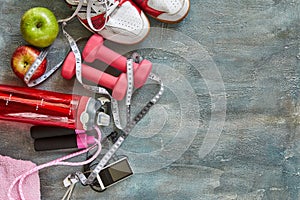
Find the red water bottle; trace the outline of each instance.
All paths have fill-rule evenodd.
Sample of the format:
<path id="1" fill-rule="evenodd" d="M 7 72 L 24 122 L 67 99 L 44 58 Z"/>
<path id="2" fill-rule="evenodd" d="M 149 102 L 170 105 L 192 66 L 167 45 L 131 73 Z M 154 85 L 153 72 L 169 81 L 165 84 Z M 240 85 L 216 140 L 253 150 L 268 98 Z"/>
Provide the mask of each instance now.
<path id="1" fill-rule="evenodd" d="M 57 126 L 75 129 L 82 129 L 87 130 L 93 126 L 97 117 L 97 110 L 101 108 L 101 102 L 90 97 L 71 94 L 67 94 L 31 88 L 6 85 L 0 85 L 0 119 L 28 123 L 36 125 L 40 125 Z"/>

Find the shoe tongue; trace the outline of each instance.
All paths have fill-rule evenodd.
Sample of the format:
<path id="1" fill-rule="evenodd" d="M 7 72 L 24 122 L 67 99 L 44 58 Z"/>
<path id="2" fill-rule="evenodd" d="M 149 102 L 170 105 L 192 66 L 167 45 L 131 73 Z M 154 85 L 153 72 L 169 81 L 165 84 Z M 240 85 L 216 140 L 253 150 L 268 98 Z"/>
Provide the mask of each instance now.
<path id="1" fill-rule="evenodd" d="M 155 0 L 149 0 L 148 2 L 148 6 L 156 10 L 171 14 L 174 14 L 178 12 L 182 6 L 182 0 L 159 0 L 161 1 Z"/>
<path id="2" fill-rule="evenodd" d="M 135 8 L 134 10 L 131 3 L 127 1 L 120 7 L 119 7 L 117 12 L 113 12 L 110 16 L 109 20 L 108 20 L 106 25 L 111 27 L 116 33 L 120 33 L 125 34 L 126 31 L 129 35 L 138 35 L 139 33 L 142 29 L 143 25 L 143 23 L 140 18 L 139 13 Z"/>

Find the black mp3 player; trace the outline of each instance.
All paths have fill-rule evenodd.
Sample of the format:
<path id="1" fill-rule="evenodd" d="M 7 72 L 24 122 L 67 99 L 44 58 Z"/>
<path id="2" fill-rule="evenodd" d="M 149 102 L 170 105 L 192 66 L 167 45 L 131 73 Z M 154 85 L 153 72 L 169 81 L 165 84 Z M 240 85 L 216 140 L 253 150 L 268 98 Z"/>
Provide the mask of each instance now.
<path id="1" fill-rule="evenodd" d="M 117 161 L 108 165 L 102 170 L 101 170 L 99 174 L 97 174 L 97 179 L 102 192 L 104 190 L 107 188 L 127 178 L 133 174 L 133 172 L 129 164 L 127 157 L 124 157 Z"/>

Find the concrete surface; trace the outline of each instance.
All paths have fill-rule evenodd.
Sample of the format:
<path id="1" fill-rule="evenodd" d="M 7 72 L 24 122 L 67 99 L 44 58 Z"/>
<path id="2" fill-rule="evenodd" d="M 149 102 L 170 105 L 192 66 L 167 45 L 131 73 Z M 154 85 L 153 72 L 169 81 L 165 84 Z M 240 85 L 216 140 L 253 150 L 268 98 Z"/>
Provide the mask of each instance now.
<path id="1" fill-rule="evenodd" d="M 119 155 L 127 155 L 136 175 L 100 193 L 96 193 L 89 188 L 77 185 L 72 199 L 181 199 L 206 200 L 227 199 L 295 200 L 300 199 L 300 134 L 299 130 L 300 116 L 299 98 L 300 52 L 299 39 L 300 1 L 294 0 L 217 0 L 203 1 L 191 0 L 191 9 L 187 18 L 179 24 L 167 25 L 149 18 L 153 27 L 148 39 L 141 44 L 126 48 L 130 50 L 138 49 L 144 57 L 154 62 L 154 71 L 161 76 L 166 86 L 166 92 L 161 100 L 140 123 L 132 133 L 120 151 Z M 25 11 L 34 6 L 43 6 L 52 10 L 59 19 L 70 16 L 72 12 L 63 1 L 32 1 L 2 0 L 0 11 L 0 64 L 1 68 L 0 83 L 25 86 L 12 72 L 10 66 L 10 58 L 16 47 L 25 43 L 21 36 L 19 28 L 20 18 Z M 0 130 L 1 134 L 0 154 L 41 164 L 66 154 L 69 152 L 34 152 L 33 142 L 29 135 L 30 124 L 1 121 Z M 53 167 L 40 171 L 42 199 L 61 199 L 67 189 L 62 186 L 62 180 L 69 174 L 81 168 L 61 167 Z M 48 80 L 36 88 L 68 93 L 87 93 L 76 82 L 62 79 L 58 71 Z M 150 84 L 135 93 L 133 111 L 137 111 L 158 89 Z M 68 26 L 71 35 L 75 38 L 91 35 L 75 18 Z M 68 50 L 65 39 L 60 35 L 57 49 L 53 50 L 52 62 L 62 59 Z M 120 46 L 114 48 L 124 48 Z"/>

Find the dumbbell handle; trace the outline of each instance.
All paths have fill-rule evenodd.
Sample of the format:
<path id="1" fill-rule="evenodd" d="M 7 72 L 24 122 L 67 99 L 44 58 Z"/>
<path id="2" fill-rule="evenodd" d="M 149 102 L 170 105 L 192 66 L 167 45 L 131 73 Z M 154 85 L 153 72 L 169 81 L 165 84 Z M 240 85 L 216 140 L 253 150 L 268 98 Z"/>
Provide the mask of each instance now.
<path id="1" fill-rule="evenodd" d="M 127 89 L 127 80 L 126 75 L 125 73 L 121 73 L 118 78 L 94 68 L 89 66 L 85 64 L 82 64 L 82 76 L 91 81 L 97 83 L 102 86 L 103 86 L 112 90 L 112 96 L 117 100 L 122 100 L 124 97 L 126 93 Z"/>
<path id="2" fill-rule="evenodd" d="M 93 82 L 110 89 L 113 89 L 116 84 L 118 80 L 118 78 L 106 73 L 94 68 L 89 66 L 85 64 L 82 64 L 82 76 L 86 79 Z"/>

